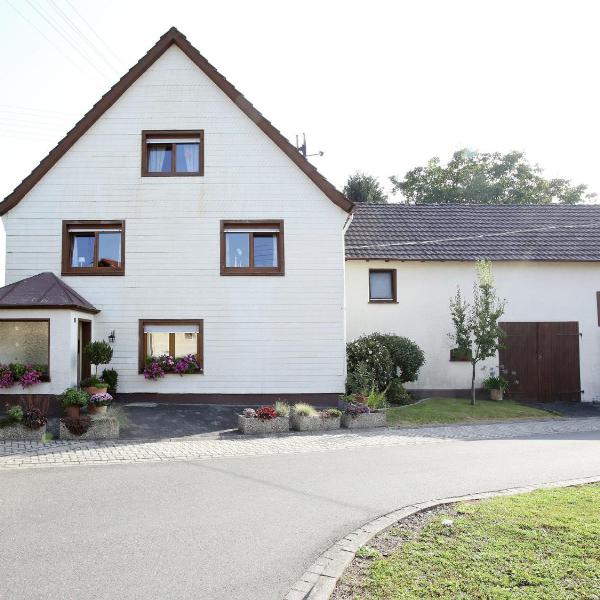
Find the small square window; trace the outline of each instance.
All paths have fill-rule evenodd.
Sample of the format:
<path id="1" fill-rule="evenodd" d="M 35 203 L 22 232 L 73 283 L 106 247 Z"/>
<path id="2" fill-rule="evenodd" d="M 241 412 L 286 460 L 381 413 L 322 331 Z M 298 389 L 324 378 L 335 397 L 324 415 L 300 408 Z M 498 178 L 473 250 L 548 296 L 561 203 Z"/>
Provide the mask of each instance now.
<path id="1" fill-rule="evenodd" d="M 221 226 L 221 275 L 284 275 L 283 240 L 283 221 L 222 221 Z"/>
<path id="2" fill-rule="evenodd" d="M 393 303 L 397 302 L 396 278 L 396 269 L 369 269 L 369 301 L 373 303 Z"/>
<path id="3" fill-rule="evenodd" d="M 63 242 L 62 275 L 124 275 L 124 237 L 125 223 L 121 221 L 63 221 Z"/>
<path id="4" fill-rule="evenodd" d="M 204 135 L 202 129 L 192 131 L 142 131 L 142 176 L 203 176 Z"/>

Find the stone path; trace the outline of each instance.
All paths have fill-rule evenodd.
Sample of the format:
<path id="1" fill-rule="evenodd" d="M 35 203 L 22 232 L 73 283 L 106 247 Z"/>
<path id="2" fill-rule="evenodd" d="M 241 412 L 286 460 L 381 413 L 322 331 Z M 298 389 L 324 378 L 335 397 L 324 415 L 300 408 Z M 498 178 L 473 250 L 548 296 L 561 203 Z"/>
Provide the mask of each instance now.
<path id="1" fill-rule="evenodd" d="M 280 454 L 322 452 L 364 447 L 393 446 L 439 443 L 460 440 L 493 439 L 600 431 L 600 418 L 593 417 L 577 419 L 511 422 L 410 428 L 391 428 L 357 431 L 342 430 L 328 433 L 314 434 L 291 433 L 265 437 L 243 437 L 236 434 L 226 434 L 214 439 L 188 437 L 184 438 L 145 441 L 141 440 L 95 442 L 91 441 L 11 442 L 0 442 L 0 469 L 99 464 L 114 464 L 170 461 L 203 460 L 224 457 L 242 457 Z"/>

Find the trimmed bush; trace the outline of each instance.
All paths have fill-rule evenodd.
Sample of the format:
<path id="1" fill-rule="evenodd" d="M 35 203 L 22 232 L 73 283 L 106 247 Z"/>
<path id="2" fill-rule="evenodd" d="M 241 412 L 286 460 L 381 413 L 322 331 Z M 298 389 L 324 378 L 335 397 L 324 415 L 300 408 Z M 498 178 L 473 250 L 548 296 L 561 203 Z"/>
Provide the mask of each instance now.
<path id="1" fill-rule="evenodd" d="M 94 341 L 85 346 L 84 350 L 84 354 L 91 364 L 95 365 L 96 377 L 98 373 L 98 366 L 101 364 L 107 364 L 111 361 L 113 354 L 113 348 L 105 341 Z"/>
<path id="2" fill-rule="evenodd" d="M 371 389 L 384 390 L 394 376 L 394 366 L 391 355 L 386 345 L 372 335 L 361 337 L 354 341 L 347 344 L 347 370 L 348 374 L 347 385 L 354 389 L 347 389 L 349 393 L 359 392 L 368 394 Z"/>
<path id="3" fill-rule="evenodd" d="M 387 390 L 386 396 L 388 403 L 395 405 L 406 405 L 412 403 L 412 398 L 409 392 L 405 389 L 403 384 L 400 378 L 395 378 L 390 384 Z"/>
<path id="4" fill-rule="evenodd" d="M 118 385 L 118 372 L 113 369 L 104 369 L 102 373 L 102 380 L 109 385 L 108 390 L 113 395 L 116 393 Z"/>
<path id="5" fill-rule="evenodd" d="M 395 368 L 395 373 L 402 383 L 406 383 L 416 380 L 420 369 L 425 361 L 425 356 L 423 352 L 417 344 L 408 338 L 391 334 L 385 334 L 375 333 L 370 336 L 377 340 L 385 346 L 388 350 Z"/>

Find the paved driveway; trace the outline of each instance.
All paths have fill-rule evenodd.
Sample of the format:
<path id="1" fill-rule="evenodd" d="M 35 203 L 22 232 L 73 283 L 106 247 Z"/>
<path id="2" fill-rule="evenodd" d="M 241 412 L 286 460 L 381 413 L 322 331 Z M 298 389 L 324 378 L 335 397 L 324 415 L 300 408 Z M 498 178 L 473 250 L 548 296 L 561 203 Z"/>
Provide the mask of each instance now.
<path id="1" fill-rule="evenodd" d="M 600 427 L 545 435 L 538 432 L 518 439 L 449 439 L 436 443 L 372 445 L 194 460 L 114 465 L 41 468 L 16 468 L 0 470 L 0 564 L 3 568 L 0 598 L 127 599 L 281 599 L 316 556 L 337 539 L 376 516 L 403 505 L 434 498 L 564 479 L 600 475 Z"/>

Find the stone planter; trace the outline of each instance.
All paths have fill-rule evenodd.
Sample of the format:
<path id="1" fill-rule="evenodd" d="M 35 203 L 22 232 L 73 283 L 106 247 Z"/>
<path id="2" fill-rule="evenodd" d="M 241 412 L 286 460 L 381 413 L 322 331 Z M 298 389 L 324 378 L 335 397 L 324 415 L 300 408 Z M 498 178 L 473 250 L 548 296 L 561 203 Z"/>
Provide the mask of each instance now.
<path id="1" fill-rule="evenodd" d="M 490 389 L 490 399 L 494 401 L 502 401 L 503 399 L 503 390 L 501 389 Z"/>
<path id="2" fill-rule="evenodd" d="M 61 440 L 88 440 L 111 439 L 115 439 L 119 438 L 119 424 L 117 419 L 113 417 L 101 415 L 101 416 L 91 416 L 91 424 L 88 430 L 83 434 L 79 436 L 75 435 L 69 431 L 62 421 L 60 421 L 60 427 L 59 436 Z"/>
<path id="3" fill-rule="evenodd" d="M 103 405 L 99 406 L 92 404 L 88 404 L 87 411 L 88 409 L 88 414 L 93 415 L 106 415 L 107 413 L 107 405 Z"/>
<path id="4" fill-rule="evenodd" d="M 0 427 L 0 441 L 22 440 L 23 441 L 36 441 L 41 442 L 46 432 L 46 424 L 37 429 L 30 429 L 19 423 L 19 424 L 12 425 L 5 427 Z"/>
<path id="5" fill-rule="evenodd" d="M 252 417 L 251 419 L 238 414 L 238 428 L 241 433 L 247 435 L 277 433 L 289 431 L 290 421 L 289 417 L 278 417 L 268 420 L 264 420 Z"/>
<path id="6" fill-rule="evenodd" d="M 343 414 L 341 418 L 341 426 L 344 428 L 354 429 L 365 428 L 382 427 L 386 425 L 386 415 L 385 410 L 357 415 L 354 419 L 351 415 Z"/>
<path id="7" fill-rule="evenodd" d="M 341 417 L 304 416 L 292 414 L 290 418 L 290 424 L 291 428 L 297 431 L 321 431 L 339 429 L 341 422 Z"/>

